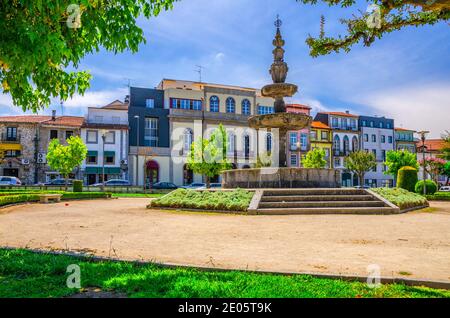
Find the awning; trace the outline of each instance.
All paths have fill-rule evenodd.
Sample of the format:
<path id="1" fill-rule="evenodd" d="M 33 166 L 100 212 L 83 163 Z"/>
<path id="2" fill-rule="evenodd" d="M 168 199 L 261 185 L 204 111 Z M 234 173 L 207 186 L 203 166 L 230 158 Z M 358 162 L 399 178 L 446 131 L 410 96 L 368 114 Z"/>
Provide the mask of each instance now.
<path id="1" fill-rule="evenodd" d="M 115 151 L 105 151 L 104 154 L 104 156 L 115 156 Z"/>
<path id="2" fill-rule="evenodd" d="M 93 156 L 97 157 L 98 155 L 98 151 L 88 151 L 87 154 L 87 156 Z"/>
<path id="3" fill-rule="evenodd" d="M 4 143 L 0 144 L 0 150 L 4 151 L 13 150 L 22 150 L 22 145 L 18 143 Z"/>
<path id="4" fill-rule="evenodd" d="M 103 172 L 103 168 L 101 167 L 86 167 L 85 172 L 85 174 L 102 174 Z M 105 174 L 120 174 L 121 172 L 121 168 L 119 167 L 105 167 Z"/>

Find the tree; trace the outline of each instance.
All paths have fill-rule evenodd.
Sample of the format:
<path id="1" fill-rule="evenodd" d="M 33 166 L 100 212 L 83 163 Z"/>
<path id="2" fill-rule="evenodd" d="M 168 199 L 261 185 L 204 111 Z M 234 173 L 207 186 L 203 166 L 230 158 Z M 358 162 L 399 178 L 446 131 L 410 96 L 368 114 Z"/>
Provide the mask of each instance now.
<path id="1" fill-rule="evenodd" d="M 345 159 L 344 165 L 346 169 L 358 175 L 360 186 L 364 186 L 364 177 L 367 172 L 372 169 L 376 168 L 376 158 L 374 154 L 370 152 L 362 151 L 356 151 L 358 152 L 353 152 L 348 156 Z"/>
<path id="2" fill-rule="evenodd" d="M 419 170 L 419 165 L 417 159 L 416 154 L 410 152 L 406 150 L 392 150 L 387 152 L 386 156 L 386 160 L 384 163 L 388 168 L 385 174 L 392 175 L 394 178 L 394 180 L 397 180 L 398 171 L 403 167 L 407 166 L 412 167 Z"/>
<path id="3" fill-rule="evenodd" d="M 188 156 L 187 164 L 189 169 L 190 169 L 195 173 L 205 175 L 207 188 L 210 188 L 210 178 L 217 176 L 224 170 L 231 169 L 231 165 L 227 160 L 227 139 L 224 127 L 220 124 L 219 128 L 214 131 L 209 139 L 201 137 L 191 145 L 191 150 Z"/>
<path id="4" fill-rule="evenodd" d="M 441 173 L 442 175 L 447 177 L 447 181 L 445 185 L 448 185 L 450 180 L 450 161 L 447 161 L 445 165 L 443 167 L 441 171 Z"/>
<path id="5" fill-rule="evenodd" d="M 312 150 L 307 153 L 305 158 L 302 163 L 304 168 L 313 168 L 322 169 L 326 167 L 327 163 L 328 162 L 324 159 L 326 155 L 324 149 L 317 148 Z"/>
<path id="6" fill-rule="evenodd" d="M 442 152 L 438 157 L 443 159 L 447 161 L 450 161 L 450 131 L 446 131 L 446 133 L 442 135 L 442 138 L 444 142 L 443 148 L 441 150 Z"/>
<path id="7" fill-rule="evenodd" d="M 71 137 L 67 139 L 67 146 L 61 145 L 58 139 L 53 139 L 50 143 L 48 147 L 47 160 L 49 166 L 53 169 L 57 171 L 64 176 L 65 180 L 65 190 L 67 191 L 68 176 L 76 167 L 81 165 L 87 154 L 87 148 L 80 137 L 71 136 Z"/>
<path id="8" fill-rule="evenodd" d="M 23 110 L 31 110 L 35 112 L 49 105 L 51 97 L 65 100 L 76 93 L 83 94 L 89 86 L 91 75 L 84 71 L 68 71 L 78 68 L 80 61 L 87 55 L 98 51 L 102 48 L 115 53 L 126 51 L 137 52 L 140 44 L 145 42 L 143 30 L 137 26 L 136 19 L 142 15 L 147 18 L 158 15 L 161 11 L 171 9 L 175 0 L 80 0 L 76 1 L 68 0 L 43 1 L 29 0 L 0 1 L 0 91 L 11 94 L 14 105 L 21 106 Z"/>
<path id="9" fill-rule="evenodd" d="M 324 36 L 323 31 L 318 38 L 308 37 L 306 42 L 310 48 L 310 55 L 314 57 L 340 51 L 349 52 L 352 46 L 362 41 L 365 46 L 370 46 L 376 39 L 380 39 L 383 35 L 409 26 L 413 26 L 417 27 L 427 25 L 433 25 L 442 21 L 448 21 L 450 18 L 450 2 L 446 0 L 367 0 L 368 7 L 366 12 L 357 15 L 353 15 L 353 18 L 340 20 L 341 24 L 346 25 L 348 34 L 336 38 Z M 319 1 L 323 2 L 331 6 L 336 5 L 345 8 L 359 5 L 356 0 L 296 0 L 305 4 L 315 4 Z M 323 30 L 323 24 L 320 29 Z"/>
<path id="10" fill-rule="evenodd" d="M 438 178 L 440 174 L 446 163 L 446 161 L 440 158 L 430 157 L 426 157 L 425 160 L 420 160 L 420 165 L 424 167 L 425 171 L 430 175 L 431 179 L 437 183 L 438 183 Z"/>

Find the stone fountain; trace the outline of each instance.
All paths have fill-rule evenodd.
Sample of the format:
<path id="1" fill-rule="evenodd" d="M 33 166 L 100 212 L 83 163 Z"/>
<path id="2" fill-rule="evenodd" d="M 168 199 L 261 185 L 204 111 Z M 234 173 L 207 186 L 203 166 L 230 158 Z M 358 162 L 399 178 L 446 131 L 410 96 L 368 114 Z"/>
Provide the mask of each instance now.
<path id="1" fill-rule="evenodd" d="M 247 188 L 284 188 L 315 187 L 337 187 L 339 184 L 339 175 L 334 169 L 306 169 L 295 167 L 287 168 L 287 135 L 288 131 L 297 131 L 310 126 L 313 119 L 306 114 L 300 113 L 290 113 L 286 112 L 285 97 L 291 97 L 298 92 L 298 87 L 293 84 L 286 83 L 287 74 L 289 69 L 287 64 L 284 60 L 285 49 L 283 49 L 285 42 L 282 37 L 280 29 L 282 22 L 278 17 L 275 22 L 276 30 L 276 34 L 272 44 L 276 47 L 273 51 L 274 61 L 269 70 L 274 84 L 267 85 L 262 88 L 262 95 L 266 97 L 270 97 L 274 99 L 274 114 L 257 115 L 250 117 L 248 121 L 250 127 L 258 131 L 261 129 L 267 129 L 268 131 L 277 130 L 278 140 L 273 140 L 277 143 L 279 152 L 278 157 L 278 167 L 250 169 L 230 170 L 223 172 L 223 188 L 234 188 L 238 187 Z"/>

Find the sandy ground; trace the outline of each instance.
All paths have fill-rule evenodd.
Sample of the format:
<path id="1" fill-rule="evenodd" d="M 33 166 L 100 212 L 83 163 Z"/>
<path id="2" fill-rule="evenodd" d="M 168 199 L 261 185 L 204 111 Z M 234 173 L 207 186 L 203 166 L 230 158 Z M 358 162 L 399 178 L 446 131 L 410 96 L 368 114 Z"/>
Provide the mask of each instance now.
<path id="1" fill-rule="evenodd" d="M 254 216 L 155 211 L 145 209 L 149 199 L 130 199 L 83 201 L 47 205 L 33 204 L 0 209 L 0 246 L 79 251 L 105 256 L 180 264 L 226 268 L 278 271 L 310 272 L 367 275 L 367 266 L 374 263 L 380 266 L 382 276 L 428 279 L 450 281 L 450 203 L 432 203 L 432 209 L 400 215 L 375 216 L 337 215 L 305 216 Z"/>

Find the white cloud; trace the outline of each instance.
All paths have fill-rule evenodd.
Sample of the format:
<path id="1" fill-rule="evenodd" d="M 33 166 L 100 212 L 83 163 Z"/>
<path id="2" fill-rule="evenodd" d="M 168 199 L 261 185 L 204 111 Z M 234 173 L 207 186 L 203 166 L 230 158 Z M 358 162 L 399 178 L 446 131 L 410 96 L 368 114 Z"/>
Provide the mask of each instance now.
<path id="1" fill-rule="evenodd" d="M 214 59 L 215 59 L 216 62 L 221 63 L 222 63 L 225 57 L 225 54 L 221 52 L 216 54 Z"/>
<path id="2" fill-rule="evenodd" d="M 375 112 L 374 114 L 385 115 L 395 119 L 396 126 L 418 130 L 428 130 L 431 132 L 430 137 L 437 138 L 446 130 L 450 130 L 450 82 L 416 86 L 403 87 L 390 90 L 384 90 L 355 98 L 362 104 L 370 106 Z"/>

